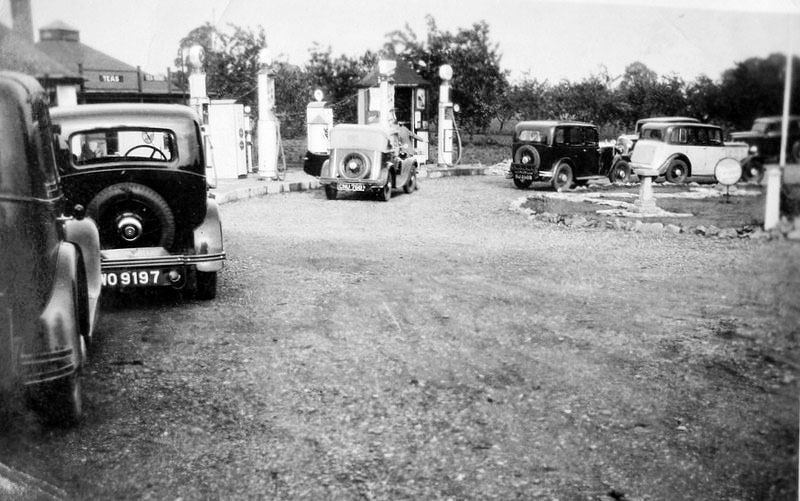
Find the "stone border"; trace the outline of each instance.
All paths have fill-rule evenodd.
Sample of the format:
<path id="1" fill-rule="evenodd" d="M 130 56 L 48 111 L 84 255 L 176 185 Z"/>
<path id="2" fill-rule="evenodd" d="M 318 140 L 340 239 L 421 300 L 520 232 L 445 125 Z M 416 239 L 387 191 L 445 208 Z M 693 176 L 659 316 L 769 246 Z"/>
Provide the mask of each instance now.
<path id="1" fill-rule="evenodd" d="M 536 195 L 521 197 L 513 201 L 508 210 L 525 215 L 530 220 L 565 226 L 569 228 L 593 228 L 618 230 L 657 235 L 666 234 L 679 234 L 683 233 L 707 237 L 726 239 L 741 238 L 755 240 L 777 240 L 786 239 L 800 242 L 800 218 L 795 218 L 794 223 L 783 216 L 777 227 L 769 231 L 748 225 L 737 228 L 719 228 L 715 226 L 681 226 L 657 222 L 647 223 L 640 219 L 630 220 L 622 218 L 615 218 L 610 220 L 592 218 L 581 215 L 561 214 L 546 212 L 538 213 L 532 209 L 521 206 Z"/>

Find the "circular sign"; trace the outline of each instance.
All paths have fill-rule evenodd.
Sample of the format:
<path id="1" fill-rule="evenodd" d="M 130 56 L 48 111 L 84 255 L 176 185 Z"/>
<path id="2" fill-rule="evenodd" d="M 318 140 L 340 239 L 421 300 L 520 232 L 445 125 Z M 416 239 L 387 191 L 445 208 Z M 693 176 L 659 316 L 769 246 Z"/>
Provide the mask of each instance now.
<path id="1" fill-rule="evenodd" d="M 733 185 L 740 180 L 742 172 L 741 164 L 733 158 L 727 157 L 729 158 L 724 158 L 718 162 L 715 168 L 714 175 L 718 182 L 724 185 Z"/>

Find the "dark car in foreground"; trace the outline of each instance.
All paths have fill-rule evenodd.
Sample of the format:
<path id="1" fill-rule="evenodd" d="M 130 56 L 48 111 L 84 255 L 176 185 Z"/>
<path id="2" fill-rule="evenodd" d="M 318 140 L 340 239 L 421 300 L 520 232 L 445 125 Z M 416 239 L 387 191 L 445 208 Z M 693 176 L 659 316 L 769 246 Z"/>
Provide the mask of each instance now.
<path id="1" fill-rule="evenodd" d="M 216 297 L 217 274 L 222 268 L 225 257 L 220 216 L 217 203 L 210 197 L 201 125 L 194 110 L 188 106 L 163 104 L 94 104 L 52 109 L 53 121 L 60 127 L 59 148 L 59 165 L 67 199 L 73 204 L 83 204 L 99 227 L 103 287 L 111 290 L 151 287 L 186 288 L 202 300 Z"/>
<path id="2" fill-rule="evenodd" d="M 516 187 L 523 189 L 528 188 L 534 181 L 548 181 L 557 192 L 568 189 L 574 184 L 584 184 L 590 180 L 612 176 L 611 168 L 614 151 L 613 146 L 600 146 L 597 126 L 588 123 L 567 121 L 523 121 L 516 125 L 512 141 L 512 161 L 510 173 Z"/>
<path id="3" fill-rule="evenodd" d="M 333 127 L 330 134 L 330 158 L 323 163 L 320 174 L 320 184 L 324 186 L 327 199 L 335 199 L 340 192 L 372 192 L 382 201 L 390 201 L 393 188 L 402 188 L 407 194 L 417 189 L 417 161 L 406 149 L 398 130 L 378 125 L 339 124 Z"/>
<path id="4" fill-rule="evenodd" d="M 749 146 L 748 155 L 742 162 L 744 178 L 758 181 L 762 178 L 764 171 L 764 165 L 768 163 L 777 163 L 779 159 L 782 137 L 782 116 L 770 116 L 758 118 L 754 121 L 751 130 L 731 133 L 731 139 L 743 142 Z M 786 147 L 786 157 L 789 162 L 800 162 L 800 116 L 789 116 Z"/>
<path id="5" fill-rule="evenodd" d="M 52 128 L 45 93 L 34 78 L 10 72 L 0 72 L 0 389 L 1 409 L 12 409 L 26 397 L 37 411 L 52 424 L 67 425 L 75 423 L 82 415 L 81 373 L 86 357 L 86 347 L 94 333 L 101 287 L 98 231 L 93 221 L 84 217 L 83 207 L 68 202 L 64 195 L 55 163 Z"/>

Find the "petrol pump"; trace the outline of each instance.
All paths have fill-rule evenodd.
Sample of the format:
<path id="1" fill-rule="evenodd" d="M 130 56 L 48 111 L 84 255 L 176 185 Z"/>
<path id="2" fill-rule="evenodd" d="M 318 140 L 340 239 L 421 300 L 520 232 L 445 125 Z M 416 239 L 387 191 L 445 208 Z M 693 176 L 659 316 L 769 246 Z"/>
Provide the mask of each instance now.
<path id="1" fill-rule="evenodd" d="M 260 51 L 259 58 L 261 65 L 261 70 L 258 75 L 257 85 L 258 91 L 258 112 L 257 135 L 259 176 L 263 178 L 272 179 L 277 177 L 277 166 L 279 147 L 279 123 L 273 110 L 275 103 L 275 90 L 272 69 L 272 59 L 270 51 L 265 48 Z"/>
<path id="2" fill-rule="evenodd" d="M 452 67 L 446 63 L 439 68 L 439 76 L 442 80 L 439 93 L 438 116 L 438 132 L 437 161 L 440 166 L 451 166 L 454 164 L 453 157 L 453 143 L 455 126 L 454 113 L 454 106 L 450 99 L 450 82 L 453 76 Z"/>
<path id="3" fill-rule="evenodd" d="M 323 99 L 323 92 L 318 88 L 314 93 L 314 101 L 308 104 L 306 113 L 307 135 L 307 151 L 304 158 L 304 170 L 307 174 L 319 177 L 322 165 L 329 156 L 329 145 L 330 147 L 329 135 L 330 131 L 333 126 L 333 111 Z"/>
<path id="4" fill-rule="evenodd" d="M 213 146 L 211 139 L 208 134 L 208 109 L 210 101 L 206 89 L 206 75 L 202 68 L 202 64 L 203 48 L 199 45 L 194 45 L 189 49 L 188 60 L 190 69 L 189 82 L 189 91 L 190 95 L 189 104 L 195 111 L 202 126 L 203 141 L 206 166 L 206 175 L 207 181 L 212 188 L 216 187 L 217 183 L 217 175 L 214 161 Z"/>

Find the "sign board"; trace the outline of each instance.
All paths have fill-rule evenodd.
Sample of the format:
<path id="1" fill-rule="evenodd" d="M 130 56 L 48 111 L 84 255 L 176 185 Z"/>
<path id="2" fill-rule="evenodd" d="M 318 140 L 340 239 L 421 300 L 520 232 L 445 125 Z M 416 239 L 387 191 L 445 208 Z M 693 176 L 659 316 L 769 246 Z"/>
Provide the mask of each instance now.
<path id="1" fill-rule="evenodd" d="M 715 177 L 719 183 L 728 186 L 735 184 L 741 178 L 742 170 L 740 162 L 730 157 L 728 158 L 724 158 L 717 163 L 714 173 Z"/>

